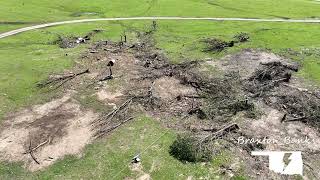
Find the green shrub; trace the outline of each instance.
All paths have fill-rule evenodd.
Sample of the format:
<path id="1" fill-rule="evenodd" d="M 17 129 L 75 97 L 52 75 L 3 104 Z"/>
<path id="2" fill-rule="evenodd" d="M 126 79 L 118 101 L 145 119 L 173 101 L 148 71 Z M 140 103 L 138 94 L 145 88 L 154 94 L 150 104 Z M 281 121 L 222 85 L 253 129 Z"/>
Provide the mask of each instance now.
<path id="1" fill-rule="evenodd" d="M 247 33 L 242 32 L 237 34 L 233 37 L 238 41 L 236 42 L 245 42 L 249 40 L 250 38 L 249 34 Z"/>
<path id="2" fill-rule="evenodd" d="M 198 162 L 207 161 L 211 160 L 213 154 L 209 151 L 205 149 L 207 148 L 200 149 L 198 143 L 197 144 L 197 139 L 189 135 L 180 136 L 180 134 L 170 147 L 169 153 L 178 160 L 186 162 Z"/>

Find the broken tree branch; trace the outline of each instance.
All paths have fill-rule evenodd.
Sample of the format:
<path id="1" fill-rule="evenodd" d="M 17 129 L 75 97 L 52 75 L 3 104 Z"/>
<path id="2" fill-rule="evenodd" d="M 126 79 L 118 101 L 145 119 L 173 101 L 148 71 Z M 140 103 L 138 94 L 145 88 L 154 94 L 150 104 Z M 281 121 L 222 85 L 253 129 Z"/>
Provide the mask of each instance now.
<path id="1" fill-rule="evenodd" d="M 32 143 L 30 138 L 29 149 L 29 153 L 33 160 L 38 164 L 40 164 L 40 163 L 35 157 L 33 153 L 32 147 Z"/>
<path id="2" fill-rule="evenodd" d="M 112 128 L 108 128 L 103 130 L 98 131 L 98 133 L 96 135 L 97 139 L 98 138 L 106 134 L 107 133 L 108 133 L 114 130 L 124 124 L 134 119 L 133 117 L 130 117 L 125 120 L 121 122 L 116 125 L 111 127 Z"/>
<path id="3" fill-rule="evenodd" d="M 305 120 L 309 117 L 303 116 L 305 117 L 299 117 L 290 119 L 286 119 L 281 122 L 288 122 L 301 121 Z"/>
<path id="4" fill-rule="evenodd" d="M 93 122 L 93 124 L 98 123 L 98 126 L 101 126 L 106 124 L 107 122 L 105 121 L 113 119 L 114 116 L 125 107 L 131 103 L 134 98 L 133 96 L 132 98 L 131 98 L 127 100 L 121 105 L 119 106 L 120 107 L 107 114 L 102 115 L 100 118 Z"/>
<path id="5" fill-rule="evenodd" d="M 33 148 L 32 149 L 33 152 L 42 146 L 43 146 L 48 143 L 50 143 L 51 139 L 51 138 L 50 136 L 47 140 L 41 143 L 35 147 Z M 22 154 L 26 154 L 30 153 L 30 150 L 29 150 L 26 152 Z"/>
<path id="6" fill-rule="evenodd" d="M 50 79 L 46 81 L 38 83 L 36 87 L 43 88 L 47 86 L 53 84 L 51 85 L 59 84 L 57 83 L 62 82 L 62 84 L 63 84 L 68 81 L 71 80 L 76 77 L 90 72 L 89 69 L 87 69 L 78 73 L 72 73 L 67 75 L 63 75 L 55 78 Z M 60 87 L 59 85 L 58 87 Z"/>
<path id="7" fill-rule="evenodd" d="M 214 140 L 222 137 L 226 135 L 231 132 L 235 131 L 239 129 L 239 126 L 235 123 L 228 125 L 217 131 L 212 134 L 210 134 L 204 138 L 200 141 L 202 143 Z"/>
<path id="8" fill-rule="evenodd" d="M 270 62 L 262 62 L 259 64 L 265 65 L 280 66 L 282 66 L 293 71 L 298 72 L 299 68 L 297 65 L 290 64 L 286 63 L 283 63 L 279 61 L 274 61 Z"/>

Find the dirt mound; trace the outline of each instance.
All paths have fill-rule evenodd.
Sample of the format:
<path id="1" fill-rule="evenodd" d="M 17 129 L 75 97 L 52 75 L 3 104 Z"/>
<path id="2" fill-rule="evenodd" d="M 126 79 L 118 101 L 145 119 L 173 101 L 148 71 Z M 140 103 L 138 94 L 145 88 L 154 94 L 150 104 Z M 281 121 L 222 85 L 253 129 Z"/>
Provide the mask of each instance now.
<path id="1" fill-rule="evenodd" d="M 15 113 L 14 113 L 7 117 L 2 126 L 0 137 L 0 159 L 11 162 L 22 161 L 27 168 L 33 171 L 50 165 L 50 164 L 66 155 L 79 154 L 85 145 L 91 141 L 92 133 L 90 123 L 97 118 L 96 114 L 90 111 L 82 111 L 78 103 L 72 99 L 70 93 L 62 98 L 50 102 L 42 105 L 38 105 L 28 109 Z"/>

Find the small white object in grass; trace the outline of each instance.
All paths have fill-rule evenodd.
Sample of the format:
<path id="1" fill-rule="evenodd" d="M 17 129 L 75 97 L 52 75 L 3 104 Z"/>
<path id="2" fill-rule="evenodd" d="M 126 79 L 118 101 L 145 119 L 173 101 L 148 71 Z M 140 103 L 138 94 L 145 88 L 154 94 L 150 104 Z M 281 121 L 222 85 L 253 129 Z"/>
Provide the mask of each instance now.
<path id="1" fill-rule="evenodd" d="M 107 66 L 113 66 L 114 65 L 116 60 L 114 59 L 112 59 L 108 62 Z"/>
<path id="2" fill-rule="evenodd" d="M 80 37 L 80 39 L 79 37 L 76 41 L 77 44 L 84 43 L 85 41 L 85 39 Z"/>
<path id="3" fill-rule="evenodd" d="M 132 158 L 132 162 L 135 163 L 139 163 L 141 161 L 140 156 L 140 154 L 137 155 Z"/>

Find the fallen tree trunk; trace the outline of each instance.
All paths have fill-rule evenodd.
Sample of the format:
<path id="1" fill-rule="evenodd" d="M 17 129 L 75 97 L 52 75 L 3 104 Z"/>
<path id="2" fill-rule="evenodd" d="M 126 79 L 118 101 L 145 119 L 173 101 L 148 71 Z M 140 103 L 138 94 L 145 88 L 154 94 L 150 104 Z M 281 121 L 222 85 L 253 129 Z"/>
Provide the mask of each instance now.
<path id="1" fill-rule="evenodd" d="M 107 120 L 112 120 L 115 115 L 125 107 L 131 103 L 133 99 L 133 97 L 127 100 L 122 104 L 119 106 L 120 107 L 107 114 L 102 115 L 100 118 L 93 122 L 93 124 L 99 123 L 96 125 L 100 126 L 105 125 L 107 122 Z"/>
<path id="2" fill-rule="evenodd" d="M 100 130 L 96 133 L 95 137 L 98 138 L 116 129 L 122 125 L 134 119 L 133 117 L 130 117 L 125 120 L 121 122 L 116 125 L 106 129 Z"/>
<path id="3" fill-rule="evenodd" d="M 201 143 L 201 144 L 206 142 L 215 140 L 224 136 L 231 132 L 233 132 L 239 129 L 239 126 L 235 123 L 228 125 L 217 131 L 207 136 L 200 141 Z"/>
<path id="4" fill-rule="evenodd" d="M 299 68 L 297 65 L 290 64 L 286 63 L 283 63 L 279 61 L 273 61 L 271 62 L 262 62 L 259 64 L 265 65 L 280 66 L 282 66 L 288 69 L 293 71 L 298 72 Z"/>
<path id="5" fill-rule="evenodd" d="M 42 88 L 43 88 L 49 85 L 54 85 L 60 83 L 58 82 L 62 83 L 57 87 L 59 87 L 63 84 L 70 80 L 71 80 L 76 77 L 90 72 L 89 69 L 87 69 L 78 73 L 73 73 L 66 75 L 62 75 L 62 76 L 50 79 L 44 82 L 39 83 L 38 82 L 37 87 Z"/>
<path id="6" fill-rule="evenodd" d="M 290 119 L 286 119 L 281 122 L 288 122 L 301 121 L 305 120 L 309 117 L 303 116 L 305 117 L 299 117 Z"/>

